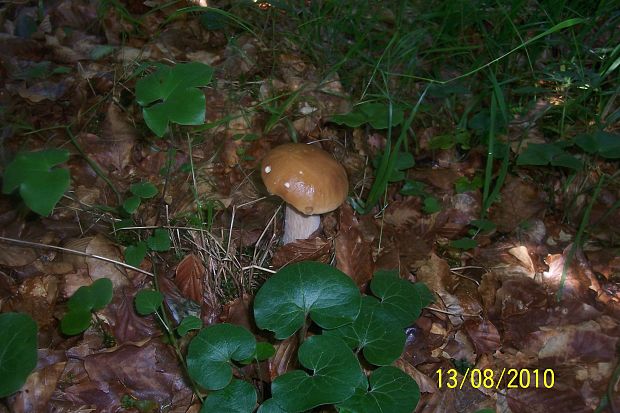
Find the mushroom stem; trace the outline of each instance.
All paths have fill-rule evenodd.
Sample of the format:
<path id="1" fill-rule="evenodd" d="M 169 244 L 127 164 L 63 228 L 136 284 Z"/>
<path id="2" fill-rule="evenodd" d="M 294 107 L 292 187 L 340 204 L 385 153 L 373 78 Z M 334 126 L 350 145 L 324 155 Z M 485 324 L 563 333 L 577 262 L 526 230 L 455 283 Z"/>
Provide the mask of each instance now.
<path id="1" fill-rule="evenodd" d="M 282 242 L 285 245 L 299 239 L 308 239 L 320 226 L 320 215 L 306 215 L 297 211 L 295 208 L 287 204 L 285 211 L 285 219 L 284 232 Z"/>

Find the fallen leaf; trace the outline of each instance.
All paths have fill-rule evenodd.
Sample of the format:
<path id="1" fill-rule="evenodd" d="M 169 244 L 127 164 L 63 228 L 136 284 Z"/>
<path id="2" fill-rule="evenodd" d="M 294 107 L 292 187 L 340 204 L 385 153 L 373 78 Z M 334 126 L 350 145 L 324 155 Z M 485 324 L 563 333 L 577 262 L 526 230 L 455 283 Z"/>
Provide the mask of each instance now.
<path id="1" fill-rule="evenodd" d="M 336 267 L 353 279 L 360 288 L 372 278 L 373 272 L 373 268 L 372 253 L 370 244 L 365 242 L 357 218 L 354 216 L 352 208 L 346 204 L 340 208 L 340 224 L 338 233 L 334 241 L 335 252 L 336 256 Z"/>
<path id="2" fill-rule="evenodd" d="M 315 237 L 307 240 L 297 240 L 282 246 L 276 250 L 272 259 L 272 265 L 276 268 L 280 268 L 286 265 L 301 261 L 317 261 L 327 263 L 329 259 L 330 248 L 331 246 L 329 242 L 319 237 Z"/>
<path id="3" fill-rule="evenodd" d="M 205 268 L 200 258 L 194 254 L 190 253 L 183 258 L 176 268 L 175 282 L 182 294 L 187 297 L 198 303 L 201 303 L 203 298 L 203 282 L 206 272 Z"/>

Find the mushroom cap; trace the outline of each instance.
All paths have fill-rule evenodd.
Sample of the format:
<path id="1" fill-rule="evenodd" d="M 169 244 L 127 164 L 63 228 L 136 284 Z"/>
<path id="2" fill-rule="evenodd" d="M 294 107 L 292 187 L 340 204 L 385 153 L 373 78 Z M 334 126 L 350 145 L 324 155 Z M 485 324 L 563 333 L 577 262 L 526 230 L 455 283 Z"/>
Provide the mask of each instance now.
<path id="1" fill-rule="evenodd" d="M 327 152 L 316 146 L 296 143 L 279 145 L 271 150 L 263 159 L 261 165 L 261 173 L 262 179 L 269 193 L 277 195 L 300 212 L 307 215 L 327 213 L 339 207 L 344 201 L 348 193 L 348 179 L 344 168 Z"/>

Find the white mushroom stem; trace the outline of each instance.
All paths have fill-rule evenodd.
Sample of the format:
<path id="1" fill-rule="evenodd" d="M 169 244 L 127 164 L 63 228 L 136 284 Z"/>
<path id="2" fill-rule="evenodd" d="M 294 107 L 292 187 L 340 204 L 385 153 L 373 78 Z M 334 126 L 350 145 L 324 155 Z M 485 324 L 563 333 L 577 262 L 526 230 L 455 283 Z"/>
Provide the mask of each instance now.
<path id="1" fill-rule="evenodd" d="M 308 239 L 320 226 L 320 215 L 306 215 L 299 212 L 294 208 L 286 204 L 284 231 L 282 242 L 285 245 L 299 239 Z"/>

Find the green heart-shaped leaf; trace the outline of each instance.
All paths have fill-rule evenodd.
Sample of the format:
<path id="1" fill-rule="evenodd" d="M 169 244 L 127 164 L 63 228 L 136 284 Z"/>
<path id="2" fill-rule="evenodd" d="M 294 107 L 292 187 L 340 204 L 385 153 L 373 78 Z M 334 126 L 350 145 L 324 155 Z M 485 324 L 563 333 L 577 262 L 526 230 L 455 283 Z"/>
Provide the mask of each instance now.
<path id="1" fill-rule="evenodd" d="M 143 240 L 135 245 L 131 245 L 126 248 L 124 254 L 126 263 L 135 267 L 139 267 L 146 255 L 147 251 L 147 245 Z"/>
<path id="2" fill-rule="evenodd" d="M 390 106 L 386 103 L 382 103 L 373 102 L 369 103 L 365 103 L 358 106 L 359 110 L 365 114 L 370 125 L 375 129 L 387 129 L 390 122 Z M 391 120 L 391 124 L 393 127 L 401 124 L 404 120 L 404 113 L 402 109 L 396 106 L 392 106 Z"/>
<path id="3" fill-rule="evenodd" d="M 196 87 L 206 86 L 211 80 L 214 71 L 210 66 L 197 62 L 192 62 L 168 67 L 161 67 L 155 72 L 139 80 L 136 85 L 136 97 L 139 104 L 144 106 L 143 115 L 146 123 L 157 136 L 162 137 L 166 130 L 169 121 L 184 125 L 199 125 L 204 123 L 206 102 L 204 93 Z"/>
<path id="4" fill-rule="evenodd" d="M 412 283 L 399 277 L 397 271 L 379 271 L 374 274 L 370 287 L 373 294 L 380 299 L 382 308 L 403 328 L 408 326 L 419 317 L 421 310 L 434 300 L 433 295 L 427 287 L 421 283 Z"/>
<path id="5" fill-rule="evenodd" d="M 147 239 L 147 244 L 150 249 L 154 251 L 163 252 L 168 251 L 170 248 L 171 242 L 167 231 L 161 228 L 154 229 L 154 231 L 152 236 Z"/>
<path id="6" fill-rule="evenodd" d="M 83 308 L 76 308 L 68 311 L 64 316 L 61 321 L 61 329 L 64 334 L 69 335 L 74 335 L 79 334 L 86 330 L 90 326 L 92 314 L 90 310 L 87 310 Z"/>
<path id="7" fill-rule="evenodd" d="M 93 291 L 89 286 L 82 286 L 71 296 L 67 302 L 67 306 L 69 310 L 82 310 L 91 311 L 94 302 Z"/>
<path id="8" fill-rule="evenodd" d="M 369 380 L 370 384 L 369 388 L 365 388 L 357 389 L 354 395 L 347 400 L 337 405 L 338 408 L 351 413 L 410 413 L 414 411 L 420 397 L 420 391 L 416 382 L 410 377 L 399 369 L 389 366 L 384 366 L 374 371 Z"/>
<path id="9" fill-rule="evenodd" d="M 272 384 L 272 392 L 273 398 L 281 408 L 288 412 L 302 412 L 323 404 L 329 404 L 342 402 L 353 395 L 357 387 L 366 380 L 356 357 L 346 343 L 336 336 L 321 335 L 308 338 L 301 346 L 298 353 L 298 358 L 301 365 L 312 371 L 312 375 L 300 370 L 295 370 L 278 377 Z"/>
<path id="10" fill-rule="evenodd" d="M 375 365 L 389 365 L 401 355 L 405 344 L 406 337 L 399 323 L 393 320 L 390 313 L 386 312 L 378 300 L 374 297 L 366 296 L 362 298 L 361 310 L 353 324 L 346 325 L 334 330 L 325 331 L 327 335 L 334 334 L 339 336 L 353 349 L 363 349 L 363 354 L 367 361 Z"/>
<path id="11" fill-rule="evenodd" d="M 140 290 L 136 295 L 134 300 L 135 304 L 136 310 L 140 315 L 148 315 L 154 313 L 158 310 L 161 305 L 163 301 L 163 295 L 159 291 L 151 290 Z"/>
<path id="12" fill-rule="evenodd" d="M 288 413 L 287 411 L 282 409 L 273 398 L 272 398 L 265 400 L 261 405 L 258 410 L 257 413 Z"/>
<path id="13" fill-rule="evenodd" d="M 478 244 L 477 241 L 471 238 L 463 237 L 465 238 L 459 238 L 461 239 L 451 241 L 449 245 L 453 248 L 465 250 L 476 248 Z"/>
<path id="14" fill-rule="evenodd" d="M 232 376 L 231 360 L 242 361 L 254 355 L 256 350 L 256 342 L 254 337 L 250 332 L 243 328 L 235 325 L 223 323 L 209 326 L 200 331 L 198 335 L 192 339 L 189 345 L 187 357 L 188 374 L 201 386 L 209 390 L 217 390 L 222 389 L 230 383 Z"/>
<path id="15" fill-rule="evenodd" d="M 181 336 L 185 336 L 189 331 L 194 330 L 199 330 L 203 324 L 201 319 L 195 316 L 190 315 L 184 318 L 179 324 L 176 329 L 178 334 Z"/>
<path id="16" fill-rule="evenodd" d="M 141 198 L 137 196 L 131 196 L 124 201 L 122 206 L 125 211 L 131 214 L 137 210 L 141 203 Z"/>
<path id="17" fill-rule="evenodd" d="M 111 280 L 107 278 L 102 278 L 95 281 L 90 285 L 80 287 L 70 298 L 67 303 L 67 306 L 70 311 L 76 310 L 93 311 L 97 311 L 103 308 L 111 301 L 113 293 L 113 286 Z"/>
<path id="18" fill-rule="evenodd" d="M 36 366 L 37 360 L 37 325 L 31 317 L 25 314 L 7 312 L 0 315 L 0 355 L 0 398 L 5 397 L 15 392 L 21 388 L 25 382 L 28 376 Z"/>
<path id="19" fill-rule="evenodd" d="M 3 193 L 8 194 L 19 188 L 19 192 L 27 206 L 35 212 L 43 216 L 48 216 L 70 185 L 70 175 L 67 169 L 53 169 L 55 165 L 65 162 L 69 159 L 69 151 L 59 149 L 50 149 L 43 151 L 17 154 L 15 158 L 5 169 L 3 180 Z"/>
<path id="20" fill-rule="evenodd" d="M 89 286 L 92 292 L 93 301 L 92 302 L 92 310 L 97 311 L 103 309 L 106 305 L 110 303 L 113 295 L 113 285 L 111 280 L 107 278 L 102 278 L 95 281 Z"/>
<path id="21" fill-rule="evenodd" d="M 254 312 L 256 324 L 262 329 L 273 331 L 277 339 L 283 339 L 290 336 L 303 326 L 307 315 L 320 326 L 327 329 L 336 328 L 351 322 L 355 319 L 359 311 L 361 300 L 361 296 L 353 280 L 340 271 L 328 265 L 316 262 L 300 262 L 285 267 L 269 279 L 261 288 L 256 295 L 254 303 Z"/>
<path id="22" fill-rule="evenodd" d="M 210 393 L 199 412 L 202 413 L 225 412 L 228 413 L 252 413 L 257 401 L 257 395 L 255 389 L 248 383 L 244 381 L 233 379 L 226 387 L 220 390 Z"/>
<path id="23" fill-rule="evenodd" d="M 131 184 L 130 190 L 132 194 L 138 197 L 143 198 L 151 198 L 155 196 L 158 192 L 157 188 L 149 182 L 143 182 L 139 183 Z"/>

